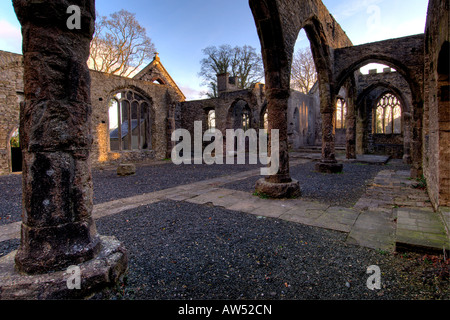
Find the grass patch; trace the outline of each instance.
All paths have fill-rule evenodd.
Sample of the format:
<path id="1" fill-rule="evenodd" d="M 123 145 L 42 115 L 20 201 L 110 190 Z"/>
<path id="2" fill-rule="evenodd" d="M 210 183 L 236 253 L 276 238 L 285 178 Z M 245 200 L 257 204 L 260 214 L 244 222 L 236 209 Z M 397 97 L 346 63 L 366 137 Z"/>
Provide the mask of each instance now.
<path id="1" fill-rule="evenodd" d="M 416 179 L 417 183 L 417 184 L 412 185 L 413 188 L 418 189 L 425 190 L 427 187 L 427 183 L 426 179 L 423 174 L 421 177 Z"/>
<path id="2" fill-rule="evenodd" d="M 262 199 L 269 199 L 271 198 L 267 195 L 263 193 L 260 193 L 255 191 L 253 194 L 253 196 L 256 196 Z"/>

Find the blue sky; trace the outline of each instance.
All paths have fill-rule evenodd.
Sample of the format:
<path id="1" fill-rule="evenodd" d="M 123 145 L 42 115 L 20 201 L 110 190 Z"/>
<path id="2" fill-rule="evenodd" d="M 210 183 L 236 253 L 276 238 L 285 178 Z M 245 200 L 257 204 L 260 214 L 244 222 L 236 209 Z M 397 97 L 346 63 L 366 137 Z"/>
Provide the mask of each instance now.
<path id="1" fill-rule="evenodd" d="M 140 24 L 146 28 L 148 36 L 152 39 L 161 57 L 161 61 L 185 94 L 188 99 L 199 99 L 199 91 L 206 91 L 205 87 L 200 86 L 201 81 L 198 77 L 203 48 L 213 45 L 229 44 L 233 46 L 252 45 L 259 52 L 260 46 L 253 18 L 247 0 L 166 0 L 162 1 L 150 0 L 96 0 L 97 11 L 102 15 L 108 15 L 122 9 L 135 13 Z M 428 0 L 322 0 L 355 45 L 392 38 L 424 33 Z M 0 50 L 21 53 L 21 42 L 20 25 L 16 17 L 10 0 L 0 0 Z M 296 48 L 310 46 L 304 33 L 300 33 Z"/>

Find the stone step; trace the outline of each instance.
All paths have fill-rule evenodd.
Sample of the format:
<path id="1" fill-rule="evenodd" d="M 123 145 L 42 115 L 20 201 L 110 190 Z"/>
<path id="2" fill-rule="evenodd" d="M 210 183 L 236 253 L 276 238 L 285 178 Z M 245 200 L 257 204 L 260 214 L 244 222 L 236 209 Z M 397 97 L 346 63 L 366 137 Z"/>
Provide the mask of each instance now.
<path id="1" fill-rule="evenodd" d="M 447 255 L 450 253 L 450 239 L 445 227 L 444 223 L 438 213 L 434 212 L 431 208 L 397 208 L 396 251 L 409 251 L 433 254 L 443 254 L 445 249 Z"/>
<path id="2" fill-rule="evenodd" d="M 301 147 L 294 149 L 294 152 L 303 153 L 321 153 L 322 149 L 322 147 L 320 146 L 304 146 L 306 147 Z M 335 150 L 338 151 L 345 151 L 347 147 L 343 146 L 335 146 Z"/>
<path id="3" fill-rule="evenodd" d="M 440 207 L 439 209 L 439 213 L 446 229 L 448 235 L 450 236 L 450 207 Z"/>

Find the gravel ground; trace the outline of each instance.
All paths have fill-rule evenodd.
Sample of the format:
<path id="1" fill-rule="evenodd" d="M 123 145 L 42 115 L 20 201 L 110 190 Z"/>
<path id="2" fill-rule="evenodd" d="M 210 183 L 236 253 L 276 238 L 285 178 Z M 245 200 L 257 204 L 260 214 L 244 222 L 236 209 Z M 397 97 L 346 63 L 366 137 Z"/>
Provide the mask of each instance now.
<path id="1" fill-rule="evenodd" d="M 14 239 L 12 240 L 11 240 L 0 242 L 0 258 L 4 256 L 17 249 L 20 244 L 20 240 L 18 239 Z"/>
<path id="2" fill-rule="evenodd" d="M 431 257 L 411 254 L 396 255 L 345 244 L 346 235 L 338 232 L 305 226 L 276 219 L 264 218 L 214 207 L 197 205 L 184 202 L 163 201 L 97 220 L 99 234 L 116 236 L 128 249 L 130 261 L 126 284 L 116 288 L 113 299 L 159 300 L 182 299 L 385 299 L 450 299 L 449 286 L 449 264 L 440 257 Z M 162 189 L 255 168 L 251 166 L 193 166 L 177 167 L 170 163 L 156 166 L 139 166 L 137 176 L 118 178 L 113 170 L 93 171 L 96 193 L 96 203 Z M 333 175 L 321 175 L 311 171 L 313 163 L 292 168 L 292 176 L 302 182 L 304 196 L 314 197 L 314 190 L 325 190 L 329 197 L 318 198 L 324 201 L 338 200 L 358 190 L 380 170 L 390 168 L 403 168 L 397 162 L 386 166 L 345 164 L 345 174 Z M 20 204 L 20 176 L 0 177 L 2 196 L 0 200 L 0 210 L 11 210 L 17 197 Z M 367 290 L 366 283 L 369 276 L 366 271 L 370 265 L 378 265 L 382 272 L 382 289 L 377 291 Z M 16 249 L 20 240 L 0 242 L 0 257 Z M 238 184 L 253 191 L 254 183 L 249 179 Z M 347 189 L 347 195 L 337 193 L 331 196 L 336 189 Z"/>
<path id="3" fill-rule="evenodd" d="M 450 299 L 449 282 L 450 265 L 444 263 L 442 257 L 434 257 L 411 254 L 396 255 L 345 244 L 345 234 L 269 218 L 261 218 L 253 215 L 230 211 L 224 209 L 181 202 L 163 201 L 97 220 L 99 234 L 115 236 L 124 243 L 129 255 L 129 269 L 125 283 L 114 289 L 111 296 L 98 295 L 97 299 L 154 300 L 236 300 L 241 299 L 274 300 L 381 300 Z M 381 290 L 370 291 L 366 285 L 369 275 L 366 271 L 372 264 L 381 268 Z M 0 258 L 18 247 L 19 240 L 0 242 Z"/>
<path id="4" fill-rule="evenodd" d="M 11 174 L 13 175 L 0 176 L 0 225 L 2 225 L 14 222 L 21 221 L 21 214 L 22 180 L 22 176 L 18 174 Z"/>
<path id="5" fill-rule="evenodd" d="M 343 172 L 339 174 L 324 174 L 315 171 L 315 162 L 311 162 L 304 164 L 295 166 L 290 168 L 291 177 L 299 181 L 302 192 L 302 198 L 313 200 L 336 206 L 351 207 L 355 204 L 364 193 L 367 185 L 381 170 L 392 169 L 408 170 L 408 167 L 399 162 L 394 160 L 387 165 L 379 165 L 356 163 L 345 163 Z M 258 176 L 235 182 L 222 186 L 225 188 L 249 192 L 253 192 L 257 180 L 262 178 Z"/>
<path id="6" fill-rule="evenodd" d="M 150 165 L 138 165 L 136 175 L 124 177 L 117 176 L 115 169 L 93 170 L 94 198 L 94 204 L 97 204 L 114 200 L 165 189 L 204 180 L 258 168 L 261 166 L 259 165 L 183 165 L 177 166 L 170 162 L 162 164 Z M 0 225 L 21 221 L 21 198 L 22 194 L 21 185 L 21 174 L 13 174 L 15 175 L 0 176 Z"/>
<path id="7" fill-rule="evenodd" d="M 434 271 L 426 271 L 426 265 L 417 255 L 401 256 L 345 244 L 345 234 L 269 218 L 264 218 L 223 209 L 181 202 L 163 201 L 99 220 L 97 226 L 100 234 L 115 236 L 124 243 L 129 253 L 129 271 L 125 285 L 118 288 L 113 299 L 188 300 L 221 299 L 309 299 L 433 299 L 440 298 L 449 299 L 448 280 L 436 283 Z M 378 264 L 382 273 L 382 290 L 370 291 L 366 285 L 368 277 L 367 267 Z"/>
<path id="8" fill-rule="evenodd" d="M 138 166 L 136 175 L 125 177 L 117 176 L 115 169 L 93 170 L 94 198 L 94 205 L 118 199 L 161 190 L 177 186 L 258 168 L 261 165 L 183 165 L 177 166 L 168 162 L 163 164 Z M 388 166 L 353 164 L 344 164 L 344 174 L 327 175 L 314 172 L 314 162 L 308 164 L 291 167 L 291 176 L 300 182 L 304 198 L 316 200 L 334 205 L 351 206 L 356 202 L 364 191 L 366 181 L 372 179 L 380 170 L 391 167 L 400 168 L 401 164 L 395 163 Z M 21 175 L 15 174 L 0 177 L 0 225 L 21 221 Z M 260 177 L 256 176 L 251 178 L 226 185 L 225 187 L 238 190 L 253 192 L 256 181 Z"/>
<path id="9" fill-rule="evenodd" d="M 161 190 L 187 184 L 254 169 L 262 167 L 259 165 L 176 165 L 170 162 L 151 166 L 147 165 L 138 166 L 136 175 L 124 177 L 118 177 L 115 170 L 97 170 L 93 171 L 94 192 L 94 204 L 106 202 L 113 200 Z"/>

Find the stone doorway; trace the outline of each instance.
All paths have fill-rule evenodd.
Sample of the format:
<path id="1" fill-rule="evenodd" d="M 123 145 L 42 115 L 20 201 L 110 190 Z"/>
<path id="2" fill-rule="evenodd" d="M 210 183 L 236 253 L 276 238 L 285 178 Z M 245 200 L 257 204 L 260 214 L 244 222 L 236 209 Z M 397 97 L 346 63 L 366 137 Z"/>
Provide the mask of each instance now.
<path id="1" fill-rule="evenodd" d="M 10 149 L 10 169 L 12 173 L 21 172 L 22 170 L 22 151 L 20 145 L 20 139 L 19 130 L 17 129 L 15 130 L 14 130 L 9 141 Z"/>

